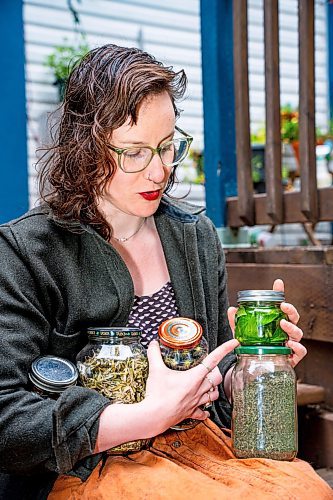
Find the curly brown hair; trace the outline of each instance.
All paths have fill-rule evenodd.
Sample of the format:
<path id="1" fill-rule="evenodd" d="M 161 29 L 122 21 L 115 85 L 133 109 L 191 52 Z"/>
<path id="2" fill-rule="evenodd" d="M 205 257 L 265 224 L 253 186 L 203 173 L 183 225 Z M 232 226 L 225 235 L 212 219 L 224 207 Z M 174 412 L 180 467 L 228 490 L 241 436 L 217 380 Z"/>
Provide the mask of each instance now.
<path id="1" fill-rule="evenodd" d="M 154 95 L 167 91 L 172 101 L 177 117 L 179 113 L 176 106 L 176 101 L 183 97 L 186 89 L 187 78 L 183 70 L 175 72 L 172 67 L 167 67 L 147 53 L 136 48 L 129 48 L 108 44 L 90 51 L 74 68 L 68 80 L 63 104 L 60 122 L 53 145 L 48 148 L 40 160 L 39 189 L 41 198 L 51 209 L 54 216 L 64 222 L 78 222 L 92 225 L 106 239 L 110 239 L 112 230 L 103 216 L 98 210 L 96 201 L 102 193 L 117 166 L 107 147 L 107 143 L 112 131 L 124 124 L 129 116 L 132 123 L 136 123 L 138 108 L 143 99 L 150 95 Z M 174 183 L 174 170 L 167 185 L 168 191 Z"/>

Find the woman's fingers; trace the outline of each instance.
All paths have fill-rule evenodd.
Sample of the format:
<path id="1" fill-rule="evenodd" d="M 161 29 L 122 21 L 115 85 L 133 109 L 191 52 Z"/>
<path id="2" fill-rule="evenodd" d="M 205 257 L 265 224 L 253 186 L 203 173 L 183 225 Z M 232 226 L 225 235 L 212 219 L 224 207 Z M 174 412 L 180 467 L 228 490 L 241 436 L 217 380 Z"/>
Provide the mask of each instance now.
<path id="1" fill-rule="evenodd" d="M 222 381 L 222 376 L 218 367 L 215 367 L 211 372 L 207 374 L 202 383 L 202 394 L 207 393 L 208 391 L 212 392 Z"/>
<path id="2" fill-rule="evenodd" d="M 298 322 L 300 318 L 300 316 L 297 310 L 293 305 L 289 303 L 283 302 L 280 307 L 283 312 L 286 313 L 290 321 L 296 325 Z"/>
<path id="3" fill-rule="evenodd" d="M 152 340 L 149 344 L 148 348 L 147 353 L 149 364 L 149 372 L 151 373 L 155 371 L 159 370 L 164 367 L 165 369 L 166 367 L 163 361 L 158 341 L 154 340 Z"/>
<path id="4" fill-rule="evenodd" d="M 189 415 L 189 418 L 192 418 L 196 420 L 201 420 L 201 421 L 205 420 L 210 417 L 210 413 L 202 408 L 198 407 L 191 413 L 193 414 Z"/>
<path id="5" fill-rule="evenodd" d="M 202 379 L 215 368 L 218 364 L 226 355 L 234 350 L 239 344 L 239 343 L 236 339 L 232 339 L 219 346 L 206 356 L 201 363 L 192 369 L 193 371 L 200 372 Z"/>
<path id="6" fill-rule="evenodd" d="M 198 405 L 199 406 L 201 406 L 210 405 L 211 403 L 219 398 L 219 392 L 217 388 L 215 387 L 213 391 L 210 391 L 210 390 L 202 394 L 202 395 L 199 400 Z"/>
<path id="7" fill-rule="evenodd" d="M 237 308 L 232 306 L 228 308 L 227 312 L 229 324 L 234 335 L 235 325 L 235 316 L 237 312 Z"/>
<path id="8" fill-rule="evenodd" d="M 283 280 L 279 279 L 276 279 L 273 284 L 273 290 L 276 291 L 284 291 L 284 284 Z"/>
<path id="9" fill-rule="evenodd" d="M 303 345 L 298 342 L 291 340 L 289 340 L 286 344 L 287 346 L 291 348 L 293 352 L 292 356 L 292 360 L 291 363 L 293 367 L 297 365 L 305 356 L 307 354 L 307 350 L 306 349 Z"/>
<path id="10" fill-rule="evenodd" d="M 303 331 L 298 327 L 294 324 L 290 322 L 283 319 L 283 320 L 280 321 L 280 325 L 284 332 L 285 331 L 288 335 L 290 340 L 297 341 L 295 342 L 300 342 L 303 336 Z"/>

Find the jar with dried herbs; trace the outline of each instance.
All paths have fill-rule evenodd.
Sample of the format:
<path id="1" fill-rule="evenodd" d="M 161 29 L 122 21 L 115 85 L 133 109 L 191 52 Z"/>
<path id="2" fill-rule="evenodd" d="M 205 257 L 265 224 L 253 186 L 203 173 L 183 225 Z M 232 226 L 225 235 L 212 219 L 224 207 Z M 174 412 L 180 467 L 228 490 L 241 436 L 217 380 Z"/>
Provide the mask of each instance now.
<path id="1" fill-rule="evenodd" d="M 281 346 L 243 346 L 236 348 L 237 360 L 232 376 L 232 398 L 233 402 L 232 423 L 232 438 L 234 453 L 238 458 L 266 458 L 280 460 L 291 460 L 295 458 L 297 453 L 297 415 L 296 392 L 296 375 L 290 363 L 291 349 Z"/>
<path id="2" fill-rule="evenodd" d="M 203 336 L 203 331 L 201 325 L 194 320 L 187 318 L 177 317 L 164 321 L 159 327 L 158 333 L 162 357 L 167 367 L 176 370 L 186 370 L 198 365 L 208 354 L 208 344 L 206 340 Z M 190 418 L 182 421 L 176 425 L 170 428 L 174 430 L 187 430 L 196 426 L 200 421 Z"/>
<path id="3" fill-rule="evenodd" d="M 235 338 L 239 341 L 241 345 L 283 345 L 288 339 L 287 335 L 280 326 L 281 319 L 288 319 L 287 315 L 281 310 L 280 305 L 285 299 L 284 292 L 269 290 L 244 290 L 238 292 L 238 296 L 237 301 L 239 306 L 235 318 Z"/>
<path id="4" fill-rule="evenodd" d="M 77 364 L 81 385 L 93 389 L 110 399 L 111 403 L 121 403 L 130 404 L 142 401 L 145 396 L 146 383 L 148 375 L 148 363 L 146 351 L 140 342 L 141 330 L 136 328 L 122 327 L 112 327 L 108 328 L 88 328 L 88 334 L 89 342 L 80 352 L 77 356 Z M 118 454 L 142 450 L 149 445 L 150 439 L 143 439 L 125 443 L 108 450 L 108 454 Z"/>

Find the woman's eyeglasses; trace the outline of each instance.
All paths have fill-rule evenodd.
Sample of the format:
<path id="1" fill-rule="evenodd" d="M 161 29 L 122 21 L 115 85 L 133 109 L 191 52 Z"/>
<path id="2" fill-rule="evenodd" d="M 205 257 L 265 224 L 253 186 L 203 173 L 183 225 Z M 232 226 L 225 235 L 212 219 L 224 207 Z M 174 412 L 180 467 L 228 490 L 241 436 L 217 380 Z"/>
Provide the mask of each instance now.
<path id="1" fill-rule="evenodd" d="M 188 153 L 193 138 L 179 128 L 175 127 L 176 131 L 184 137 L 177 138 L 162 144 L 159 147 L 155 148 L 148 146 L 135 146 L 121 149 L 110 145 L 106 146 L 118 155 L 118 165 L 125 173 L 134 173 L 144 170 L 149 164 L 155 154 L 158 154 L 164 166 L 171 167 L 175 166 L 185 159 Z"/>

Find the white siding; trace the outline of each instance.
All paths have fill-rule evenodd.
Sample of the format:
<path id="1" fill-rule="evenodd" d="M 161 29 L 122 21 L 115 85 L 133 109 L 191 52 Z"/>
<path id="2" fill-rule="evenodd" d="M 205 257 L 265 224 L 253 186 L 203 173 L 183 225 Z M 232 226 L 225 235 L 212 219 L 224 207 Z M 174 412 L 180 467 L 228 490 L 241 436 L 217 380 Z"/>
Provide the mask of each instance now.
<path id="1" fill-rule="evenodd" d="M 138 46 L 151 53 L 168 65 L 173 65 L 176 70 L 184 67 L 189 79 L 189 86 L 186 100 L 180 106 L 184 111 L 179 121 L 179 125 L 195 137 L 194 147 L 203 147 L 203 124 L 200 37 L 200 0 L 104 0 L 83 0 L 79 3 L 72 1 L 79 13 L 82 29 L 87 35 L 88 43 L 92 48 L 105 43 L 114 43 L 127 46 Z M 26 85 L 27 95 L 30 204 L 34 204 L 36 199 L 35 172 L 34 166 L 36 159 L 35 150 L 38 145 L 40 132 L 39 119 L 42 114 L 55 108 L 57 101 L 57 92 L 53 84 L 52 72 L 42 64 L 54 45 L 62 44 L 66 37 L 68 41 L 75 40 L 76 35 L 73 30 L 73 19 L 68 9 L 66 0 L 24 0 L 24 9 L 26 52 Z M 264 123 L 263 32 L 262 0 L 249 0 L 249 56 L 251 117 L 253 130 Z M 281 49 L 281 102 L 297 105 L 298 94 L 297 39 L 297 0 L 280 0 Z M 324 127 L 327 120 L 326 18 L 324 2 L 317 2 L 316 7 L 316 60 L 317 122 L 319 126 Z"/>

